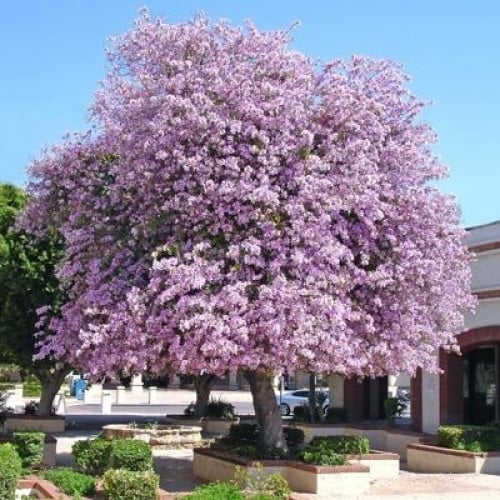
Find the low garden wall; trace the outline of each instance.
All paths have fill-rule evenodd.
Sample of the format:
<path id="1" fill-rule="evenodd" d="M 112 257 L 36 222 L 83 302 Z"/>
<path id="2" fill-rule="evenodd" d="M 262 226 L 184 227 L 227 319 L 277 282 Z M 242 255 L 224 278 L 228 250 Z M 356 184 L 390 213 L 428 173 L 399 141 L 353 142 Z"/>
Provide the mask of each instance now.
<path id="1" fill-rule="evenodd" d="M 16 414 L 7 416 L 4 425 L 4 431 L 8 433 L 16 431 L 39 431 L 51 434 L 55 433 L 64 432 L 65 428 L 65 418 L 62 416 L 41 417 L 36 415 L 14 415 Z"/>
<path id="2" fill-rule="evenodd" d="M 201 426 L 202 432 L 221 435 L 226 435 L 229 431 L 231 425 L 240 423 L 240 418 L 238 417 L 230 420 L 226 419 L 199 418 L 181 415 L 167 415 L 166 419 L 167 423 L 178 425 L 196 425 Z"/>
<path id="3" fill-rule="evenodd" d="M 30 498 L 32 497 L 37 498 L 63 500 L 68 500 L 72 498 L 64 494 L 50 482 L 37 477 L 27 477 L 18 481 L 18 489 L 22 495 Z"/>
<path id="4" fill-rule="evenodd" d="M 160 425 L 150 428 L 142 426 L 132 427 L 125 424 L 110 424 L 102 427 L 103 436 L 107 439 L 112 439 L 127 438 L 138 439 L 146 442 L 153 447 L 162 447 L 167 448 L 181 446 L 196 446 L 200 445 L 202 441 L 201 434 L 201 427 L 193 425 Z"/>
<path id="5" fill-rule="evenodd" d="M 331 467 L 314 465 L 292 460 L 254 461 L 235 455 L 205 448 L 194 450 L 193 472 L 195 476 L 208 481 L 227 481 L 234 479 L 237 466 L 244 467 L 249 475 L 256 474 L 260 465 L 269 474 L 280 473 L 288 482 L 293 491 L 327 496 L 336 495 L 359 495 L 368 492 L 370 481 L 376 477 L 393 477 L 399 473 L 399 459 L 397 455 L 378 452 L 366 455 L 348 457 L 349 465 Z M 376 462 L 372 472 L 370 467 Z"/>
<path id="6" fill-rule="evenodd" d="M 316 424 L 298 423 L 293 426 L 302 430 L 305 436 L 305 443 L 309 443 L 314 437 L 330 436 L 337 435 L 360 435 L 369 439 L 371 449 L 381 450 L 398 454 L 403 461 L 407 461 L 407 445 L 415 443 L 419 443 L 423 440 L 428 440 L 430 436 L 425 434 L 409 431 L 390 428 L 366 428 L 363 426 L 343 424 L 328 425 L 324 424 Z"/>
<path id="7" fill-rule="evenodd" d="M 407 461 L 409 470 L 416 472 L 457 473 L 479 473 L 500 474 L 500 452 L 473 452 L 439 447 L 430 443 L 423 443 L 421 444 L 409 444 L 407 452 Z"/>

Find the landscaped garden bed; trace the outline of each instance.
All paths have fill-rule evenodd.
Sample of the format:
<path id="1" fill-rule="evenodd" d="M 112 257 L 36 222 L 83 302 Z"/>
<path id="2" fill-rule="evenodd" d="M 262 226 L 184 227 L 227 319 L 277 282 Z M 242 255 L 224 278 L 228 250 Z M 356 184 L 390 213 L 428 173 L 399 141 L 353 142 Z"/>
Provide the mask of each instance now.
<path id="1" fill-rule="evenodd" d="M 202 427 L 195 425 L 151 425 L 111 424 L 102 427 L 103 437 L 110 440 L 123 438 L 136 439 L 144 441 L 154 448 L 166 448 L 184 446 L 199 446 L 202 441 L 201 433 Z"/>
<path id="2" fill-rule="evenodd" d="M 279 473 L 286 479 L 294 491 L 326 495 L 337 494 L 361 494 L 367 491 L 370 479 L 382 477 L 393 477 L 399 474 L 399 455 L 369 450 L 369 441 L 361 436 L 335 436 L 314 438 L 309 444 L 304 445 L 304 433 L 298 428 L 285 428 L 284 433 L 288 448 L 288 452 L 277 449 L 272 449 L 259 445 L 260 431 L 256 424 L 240 424 L 231 427 L 228 437 L 217 440 L 208 448 L 194 449 L 193 471 L 196 476 L 209 481 L 229 481 L 235 479 L 241 467 L 251 478 L 261 468 L 268 474 Z"/>
<path id="3" fill-rule="evenodd" d="M 56 439 L 52 435 L 36 432 L 29 432 L 26 431 L 22 432 L 18 432 L 11 435 L 0 435 L 0 445 L 3 443 L 15 443 L 16 440 L 22 439 L 22 436 L 33 436 L 35 440 L 40 440 L 42 444 L 42 453 L 40 463 L 46 467 L 51 467 L 55 465 L 56 447 Z"/>
<path id="4" fill-rule="evenodd" d="M 436 440 L 418 444 L 412 444 L 408 445 L 407 457 L 408 467 L 411 471 L 422 472 L 470 473 L 487 473 L 500 474 L 500 431 L 494 427 L 465 426 L 443 426 L 438 429 Z"/>

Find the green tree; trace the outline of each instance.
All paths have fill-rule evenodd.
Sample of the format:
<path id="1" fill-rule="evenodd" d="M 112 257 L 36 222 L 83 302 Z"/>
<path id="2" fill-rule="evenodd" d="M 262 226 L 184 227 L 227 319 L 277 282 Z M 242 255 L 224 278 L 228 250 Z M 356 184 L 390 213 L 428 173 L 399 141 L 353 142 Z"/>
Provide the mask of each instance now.
<path id="1" fill-rule="evenodd" d="M 23 190 L 10 184 L 0 184 L 0 361 L 16 363 L 24 370 L 37 376 L 42 383 L 42 391 L 38 413 L 42 415 L 49 415 L 54 398 L 69 370 L 66 364 L 47 359 L 37 361 L 33 359 L 36 349 L 38 327 L 37 309 L 43 306 L 50 306 L 50 314 L 56 314 L 64 299 L 55 274 L 55 264 L 61 256 L 62 247 L 55 232 L 41 240 L 36 240 L 29 234 L 15 227 L 16 219 L 27 201 L 27 197 Z M 42 336 L 51 333 L 47 330 L 42 332 Z"/>

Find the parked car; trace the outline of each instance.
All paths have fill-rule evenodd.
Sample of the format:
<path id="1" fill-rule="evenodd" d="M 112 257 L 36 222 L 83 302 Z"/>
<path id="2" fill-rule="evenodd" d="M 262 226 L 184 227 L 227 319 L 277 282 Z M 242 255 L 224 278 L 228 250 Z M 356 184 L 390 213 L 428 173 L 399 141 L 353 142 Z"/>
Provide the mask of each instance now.
<path id="1" fill-rule="evenodd" d="M 309 396 L 309 390 L 305 389 L 300 389 L 302 390 L 286 391 L 276 395 L 276 398 L 279 409 L 280 415 L 287 416 L 291 414 L 296 406 L 308 405 Z M 316 389 L 316 395 L 322 394 L 326 397 L 322 403 L 323 410 L 325 413 L 330 404 L 329 395 L 329 389 Z"/>

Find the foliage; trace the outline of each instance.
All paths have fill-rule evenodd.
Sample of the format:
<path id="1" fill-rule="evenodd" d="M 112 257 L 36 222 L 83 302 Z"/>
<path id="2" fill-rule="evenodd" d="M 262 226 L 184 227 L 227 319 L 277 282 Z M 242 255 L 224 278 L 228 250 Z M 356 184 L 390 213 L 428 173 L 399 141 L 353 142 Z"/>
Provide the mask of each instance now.
<path id="1" fill-rule="evenodd" d="M 109 468 L 112 446 L 112 442 L 99 437 L 93 440 L 83 440 L 77 441 L 73 444 L 72 451 L 75 458 L 75 463 L 81 472 L 93 475 L 101 475 Z"/>
<path id="2" fill-rule="evenodd" d="M 285 427 L 283 430 L 286 443 L 289 449 L 293 450 L 303 445 L 305 437 L 304 432 L 300 429 L 292 427 Z"/>
<path id="3" fill-rule="evenodd" d="M 57 333 L 46 342 L 41 354 L 70 355 L 70 359 L 96 373 L 118 368 L 162 370 L 166 366 L 183 373 L 223 373 L 227 370 L 287 367 L 320 373 L 331 370 L 355 376 L 437 369 L 435 348 L 457 343 L 454 335 L 463 328 L 462 312 L 474 303 L 468 288 L 470 269 L 455 201 L 429 184 L 447 173 L 430 149 L 435 136 L 418 116 L 423 104 L 410 94 L 400 68 L 391 62 L 359 57 L 320 65 L 287 46 L 291 35 L 285 31 L 261 33 L 199 18 L 185 24 L 170 24 L 145 16 L 127 33 L 117 39 L 110 52 L 111 70 L 92 106 L 95 134 L 79 135 L 55 147 L 31 166 L 30 192 L 34 195 L 24 217 L 24 226 L 43 233 L 43 221 L 52 220 L 67 243 L 66 258 L 59 269 L 73 299 L 61 309 L 62 318 L 51 323 Z"/>
<path id="4" fill-rule="evenodd" d="M 41 391 L 42 387 L 39 379 L 35 375 L 30 375 L 23 380 L 23 397 L 27 398 L 30 397 L 38 397 L 41 395 Z"/>
<path id="5" fill-rule="evenodd" d="M 26 231 L 16 227 L 16 221 L 27 200 L 25 193 L 20 188 L 7 184 L 0 184 L 0 260 L 2 264 L 0 268 L 0 349 L 1 361 L 14 363 L 38 376 L 46 385 L 53 376 L 53 369 L 65 369 L 61 364 L 51 359 L 34 361 L 33 357 L 36 351 L 35 344 L 39 341 L 50 336 L 51 332 L 47 329 L 37 327 L 38 318 L 37 310 L 43 307 L 49 316 L 56 314 L 65 296 L 59 288 L 59 283 L 55 275 L 55 266 L 62 254 L 62 249 L 59 236 L 49 227 L 43 237 L 38 238 Z M 28 383 L 24 389 L 26 397 L 40 396 L 40 385 Z M 43 336 L 35 338 L 36 332 Z"/>
<path id="6" fill-rule="evenodd" d="M 31 165 L 30 199 L 21 226 L 44 236 L 47 220 L 57 227 L 66 251 L 57 271 L 70 300 L 61 306 L 60 317 L 48 317 L 53 335 L 43 340 L 39 356 L 65 358 L 95 375 L 120 370 L 162 372 L 167 365 L 172 372 L 222 375 L 228 370 L 242 370 L 254 386 L 269 372 L 285 367 L 317 373 L 334 372 L 348 376 L 381 376 L 392 373 L 439 370 L 436 349 L 457 345 L 456 334 L 464 329 L 463 312 L 475 304 L 469 289 L 470 261 L 455 199 L 438 191 L 435 184 L 447 171 L 431 151 L 435 136 L 419 115 L 423 105 L 410 93 L 400 67 L 388 61 L 359 57 L 321 64 L 288 47 L 292 34 L 285 30 L 262 33 L 254 27 L 241 28 L 199 17 L 185 24 L 168 24 L 144 14 L 129 32 L 117 38 L 109 52 L 110 69 L 92 105 L 92 133 L 76 135 L 55 146 Z M 265 445 L 284 446 L 274 402 L 261 391 L 256 393 L 257 419 L 266 426 Z"/>
<path id="7" fill-rule="evenodd" d="M 336 453 L 327 446 L 325 445 L 314 446 L 316 447 L 307 446 L 303 449 L 301 454 L 301 458 L 304 462 L 316 465 L 329 466 L 333 466 L 344 465 L 347 463 L 345 455 L 340 454 Z"/>
<path id="8" fill-rule="evenodd" d="M 344 408 L 336 408 L 330 406 L 326 411 L 325 415 L 324 422 L 328 424 L 336 424 L 343 423 L 347 421 L 347 417 L 346 412 Z"/>
<path id="9" fill-rule="evenodd" d="M 116 469 L 125 469 L 133 471 L 146 471 L 152 469 L 152 453 L 148 444 L 143 441 L 132 439 L 117 439 L 112 441 L 110 460 L 110 467 Z"/>
<path id="10" fill-rule="evenodd" d="M 24 411 L 25 415 L 34 415 L 38 412 L 37 411 L 39 404 L 37 401 L 31 401 L 27 403 L 25 403 Z"/>
<path id="11" fill-rule="evenodd" d="M 291 490 L 287 481 L 281 474 L 277 473 L 268 474 L 260 462 L 250 474 L 244 467 L 237 466 L 235 473 L 235 481 L 240 487 L 246 491 L 254 492 L 260 495 L 267 495 L 276 500 L 284 500 L 289 498 Z M 252 495 L 250 498 L 254 499 L 256 497 Z"/>
<path id="12" fill-rule="evenodd" d="M 394 423 L 396 416 L 400 416 L 402 411 L 406 408 L 406 404 L 405 404 L 397 397 L 388 397 L 384 402 L 384 408 L 386 417 L 390 425 Z"/>
<path id="13" fill-rule="evenodd" d="M 467 425 L 457 425 L 453 426 L 440 426 L 437 431 L 437 445 L 442 447 L 475 452 L 500 451 L 500 430 L 494 427 Z"/>
<path id="14" fill-rule="evenodd" d="M 310 443 L 310 446 L 315 447 L 327 447 L 336 453 L 348 455 L 352 454 L 356 455 L 369 453 L 370 446 L 368 438 L 356 435 L 337 435 L 333 436 L 314 437 Z"/>
<path id="15" fill-rule="evenodd" d="M 245 496 L 236 483 L 232 482 L 215 482 L 196 487 L 194 492 L 183 497 L 184 500 L 245 500 Z"/>
<path id="16" fill-rule="evenodd" d="M 192 402 L 193 403 L 188 404 L 184 410 L 184 412 L 183 412 L 185 416 L 195 416 L 196 412 L 196 404 Z"/>
<path id="17" fill-rule="evenodd" d="M 227 438 L 230 442 L 236 445 L 254 444 L 259 441 L 260 435 L 260 430 L 258 425 L 251 423 L 241 422 L 240 424 L 231 424 Z"/>
<path id="18" fill-rule="evenodd" d="M 45 440 L 45 434 L 42 432 L 14 432 L 12 438 L 12 442 L 16 450 L 22 461 L 23 468 L 29 468 L 40 464 L 42 460 Z"/>
<path id="19" fill-rule="evenodd" d="M 9 443 L 4 444 L 0 444 L 0 498 L 7 500 L 14 500 L 16 496 L 15 492 L 18 480 L 21 475 L 22 469 L 22 463 L 20 458 L 14 447 Z"/>
<path id="20" fill-rule="evenodd" d="M 52 482 L 65 493 L 71 495 L 76 495 L 89 496 L 95 494 L 95 480 L 92 476 L 80 473 L 68 468 L 57 468 L 53 469 L 49 469 L 43 473 L 44 478 Z"/>
<path id="21" fill-rule="evenodd" d="M 109 500 L 157 500 L 157 491 L 159 483 L 159 476 L 152 471 L 131 471 L 124 469 L 110 469 L 104 474 L 103 485 L 105 498 Z"/>
<path id="22" fill-rule="evenodd" d="M 228 402 L 223 401 L 219 398 L 219 400 L 211 399 L 206 408 L 205 412 L 203 416 L 207 418 L 222 419 L 230 420 L 235 418 L 235 410 L 234 405 Z"/>

